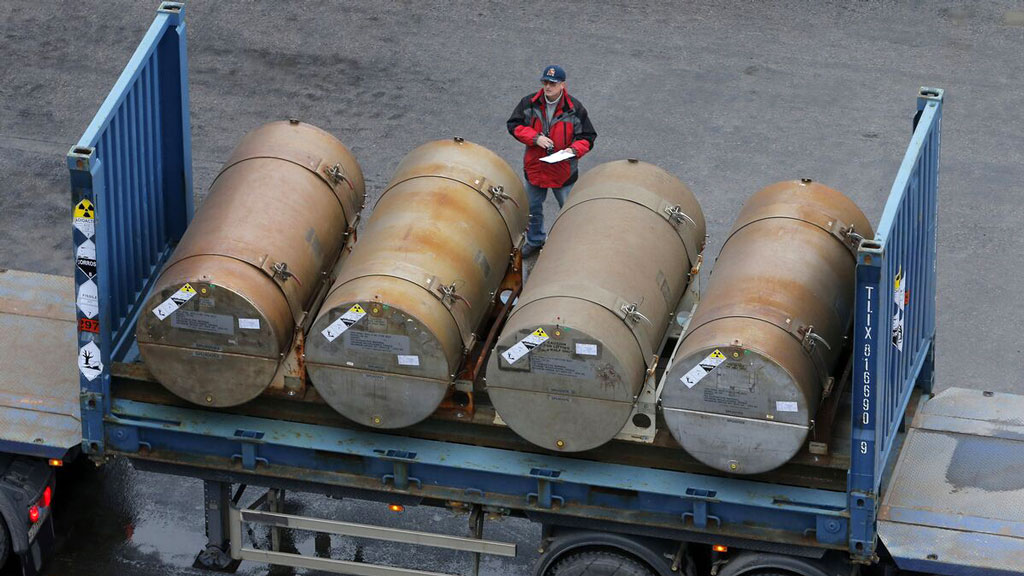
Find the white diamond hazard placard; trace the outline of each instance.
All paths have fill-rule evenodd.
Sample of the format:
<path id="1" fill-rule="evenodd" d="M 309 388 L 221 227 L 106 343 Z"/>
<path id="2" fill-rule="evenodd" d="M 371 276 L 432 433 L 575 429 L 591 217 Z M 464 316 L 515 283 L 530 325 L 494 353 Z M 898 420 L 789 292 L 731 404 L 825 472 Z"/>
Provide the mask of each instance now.
<path id="1" fill-rule="evenodd" d="M 98 288 L 95 282 L 91 278 L 81 284 L 78 288 L 76 302 L 79 309 L 86 318 L 95 318 L 98 314 Z"/>
<path id="2" fill-rule="evenodd" d="M 103 367 L 101 360 L 100 349 L 91 341 L 80 348 L 78 359 L 78 366 L 81 373 L 85 376 L 87 380 L 91 381 L 101 374 Z"/>
<path id="3" fill-rule="evenodd" d="M 87 240 L 80 245 L 76 251 L 76 266 L 90 279 L 95 277 L 97 269 L 96 256 L 96 244 L 91 240 Z"/>

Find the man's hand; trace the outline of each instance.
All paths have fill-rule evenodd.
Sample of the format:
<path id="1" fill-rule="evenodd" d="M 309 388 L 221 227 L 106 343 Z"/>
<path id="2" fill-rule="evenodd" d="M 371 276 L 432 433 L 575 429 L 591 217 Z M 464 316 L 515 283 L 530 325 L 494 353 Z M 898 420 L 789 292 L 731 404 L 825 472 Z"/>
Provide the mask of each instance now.
<path id="1" fill-rule="evenodd" d="M 539 135 L 536 141 L 536 145 L 541 147 L 545 149 L 550 149 L 554 147 L 554 143 L 553 140 L 543 135 Z"/>

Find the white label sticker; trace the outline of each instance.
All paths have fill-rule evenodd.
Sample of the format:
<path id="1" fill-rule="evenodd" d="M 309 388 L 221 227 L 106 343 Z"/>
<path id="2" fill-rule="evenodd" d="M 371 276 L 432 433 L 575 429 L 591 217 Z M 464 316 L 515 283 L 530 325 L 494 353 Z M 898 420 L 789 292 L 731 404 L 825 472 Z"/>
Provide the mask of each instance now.
<path id="1" fill-rule="evenodd" d="M 598 352 L 598 345 L 594 344 L 576 343 L 575 346 L 576 354 L 578 355 L 597 356 Z"/>
<path id="2" fill-rule="evenodd" d="M 723 362 L 725 361 L 725 356 L 719 349 L 715 349 L 714 351 L 702 360 L 682 377 L 680 379 L 688 389 L 694 386 L 708 374 Z"/>
<path id="3" fill-rule="evenodd" d="M 196 295 L 195 289 L 190 286 L 191 285 L 187 283 L 160 305 L 153 309 L 153 313 L 162 321 L 184 304 Z"/>
<path id="4" fill-rule="evenodd" d="M 94 342 L 91 341 L 80 348 L 78 359 L 78 366 L 81 373 L 90 381 L 94 380 L 102 372 L 103 368 L 100 351 Z"/>
<path id="5" fill-rule="evenodd" d="M 98 287 L 94 281 L 90 279 L 80 285 L 78 289 L 78 293 L 76 302 L 79 309 L 86 318 L 94 318 L 98 313 Z"/>
<path id="6" fill-rule="evenodd" d="M 260 329 L 260 320 L 257 318 L 238 318 L 238 327 L 241 329 L 251 329 L 256 330 Z"/>
<path id="7" fill-rule="evenodd" d="M 776 412 L 797 412 L 799 411 L 797 402 L 785 401 L 776 401 Z"/>
<path id="8" fill-rule="evenodd" d="M 905 321 L 906 312 L 905 308 L 909 299 L 907 295 L 907 278 L 900 267 L 894 279 L 894 288 L 893 297 L 896 308 L 893 315 L 891 331 L 891 339 L 893 344 L 898 350 L 902 352 L 903 348 Z"/>
<path id="9" fill-rule="evenodd" d="M 79 246 L 76 252 L 76 266 L 90 279 L 96 276 L 96 246 L 92 240 L 87 240 Z"/>
<path id="10" fill-rule="evenodd" d="M 87 199 L 84 199 L 74 207 L 73 214 L 73 226 L 77 229 L 87 238 L 92 238 L 95 233 L 95 212 L 94 207 L 91 201 Z"/>
<path id="11" fill-rule="evenodd" d="M 505 351 L 501 355 L 509 364 L 513 364 L 527 354 L 533 349 L 540 345 L 550 338 L 542 328 L 538 328 L 525 337 L 516 344 Z"/>
<path id="12" fill-rule="evenodd" d="M 418 356 L 414 355 L 397 355 L 397 360 L 399 365 L 406 366 L 419 366 L 420 364 Z"/>
<path id="13" fill-rule="evenodd" d="M 359 304 L 355 304 L 340 317 L 321 332 L 325 339 L 332 342 L 340 336 L 353 325 L 355 324 L 366 315 L 365 311 Z"/>

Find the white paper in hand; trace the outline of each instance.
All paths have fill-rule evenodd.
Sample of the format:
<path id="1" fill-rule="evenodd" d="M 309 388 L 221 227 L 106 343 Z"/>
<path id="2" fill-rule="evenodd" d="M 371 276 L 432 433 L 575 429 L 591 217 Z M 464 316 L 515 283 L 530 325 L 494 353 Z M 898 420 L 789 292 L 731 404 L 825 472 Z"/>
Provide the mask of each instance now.
<path id="1" fill-rule="evenodd" d="M 567 148 L 549 155 L 541 158 L 540 160 L 547 163 L 556 163 L 574 157 L 575 155 L 571 148 Z"/>

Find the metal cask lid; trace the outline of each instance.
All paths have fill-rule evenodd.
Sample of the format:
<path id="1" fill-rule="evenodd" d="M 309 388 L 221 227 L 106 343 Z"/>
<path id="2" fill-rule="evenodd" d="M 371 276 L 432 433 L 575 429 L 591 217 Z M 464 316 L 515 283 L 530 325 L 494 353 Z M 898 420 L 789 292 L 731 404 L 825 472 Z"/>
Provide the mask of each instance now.
<path id="1" fill-rule="evenodd" d="M 697 345 L 688 347 L 685 341 L 669 371 L 661 400 L 664 419 L 670 432 L 687 452 L 705 464 L 719 470 L 740 474 L 756 474 L 772 470 L 786 463 L 804 447 L 809 431 L 810 421 L 818 407 L 819 395 L 817 390 L 807 390 L 806 379 L 814 380 L 815 374 L 793 374 L 785 366 L 805 369 L 806 365 L 793 363 L 792 356 L 802 354 L 798 341 L 791 338 L 772 338 L 773 334 L 765 335 L 760 321 L 749 318 L 727 318 L 698 327 L 686 337 Z"/>
<path id="2" fill-rule="evenodd" d="M 490 358 L 487 370 L 487 392 L 501 419 L 518 434 L 535 445 L 555 451 L 574 452 L 588 450 L 605 444 L 619 433 L 631 415 L 634 401 L 635 375 L 644 371 L 634 338 L 619 318 L 592 303 L 570 298 L 551 298 L 524 305 L 510 321 Z M 543 341 L 524 352 L 523 347 L 538 341 L 537 333 L 543 335 Z"/>
<path id="3" fill-rule="evenodd" d="M 323 399 L 342 415 L 360 424 L 380 428 L 399 428 L 414 424 L 428 417 L 440 404 L 449 385 L 452 369 L 440 341 L 424 320 L 439 304 L 426 301 L 427 310 L 413 302 L 388 297 L 387 278 L 375 287 L 381 294 L 381 300 L 332 298 L 314 323 L 306 340 L 306 366 L 310 379 Z M 345 292 L 358 292 L 361 284 L 365 286 L 382 279 L 372 277 L 357 280 L 344 287 Z"/>
<path id="4" fill-rule="evenodd" d="M 276 372 L 281 350 L 287 345 L 290 334 L 281 334 L 278 326 L 290 326 L 291 319 L 276 287 L 261 285 L 268 282 L 261 274 L 244 266 L 224 267 L 223 258 L 206 256 L 193 258 L 165 271 L 166 287 L 152 294 L 144 306 L 137 331 L 140 353 L 146 365 L 161 384 L 176 395 L 198 405 L 221 407 L 241 404 L 258 396 L 271 382 Z M 282 300 L 277 309 L 283 313 L 280 319 L 266 313 L 249 298 L 266 296 L 261 292 L 273 289 L 270 296 Z M 197 268 L 209 269 L 207 273 L 198 273 Z M 222 266 L 210 266 L 212 261 Z M 244 294 L 238 286 L 245 286 Z"/>

